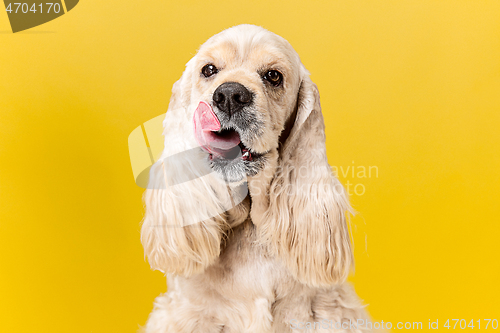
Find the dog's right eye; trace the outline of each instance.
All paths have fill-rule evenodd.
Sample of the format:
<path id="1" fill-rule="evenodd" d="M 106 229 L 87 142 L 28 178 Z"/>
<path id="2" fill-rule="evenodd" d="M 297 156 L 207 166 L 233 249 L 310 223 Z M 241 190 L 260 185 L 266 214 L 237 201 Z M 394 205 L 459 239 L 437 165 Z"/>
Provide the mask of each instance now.
<path id="1" fill-rule="evenodd" d="M 269 82 L 274 86 L 276 87 L 280 85 L 281 84 L 283 79 L 283 75 L 279 72 L 275 70 L 269 70 L 263 77 L 263 79 Z"/>
<path id="2" fill-rule="evenodd" d="M 212 64 L 207 64 L 202 68 L 201 73 L 207 78 L 217 73 L 218 71 L 218 69 Z"/>

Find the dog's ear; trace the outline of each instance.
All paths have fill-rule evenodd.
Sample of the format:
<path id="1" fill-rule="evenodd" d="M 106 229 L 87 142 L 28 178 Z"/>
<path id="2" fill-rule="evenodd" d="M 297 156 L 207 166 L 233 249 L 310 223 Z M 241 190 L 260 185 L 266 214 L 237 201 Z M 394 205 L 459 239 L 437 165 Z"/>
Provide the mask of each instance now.
<path id="1" fill-rule="evenodd" d="M 265 213 L 260 226 L 263 238 L 286 265 L 294 276 L 303 283 L 314 286 L 325 286 L 344 281 L 349 273 L 353 258 L 346 217 L 350 209 L 348 199 L 343 186 L 332 172 L 327 160 L 325 142 L 324 124 L 317 87 L 310 79 L 307 71 L 302 66 L 302 79 L 297 99 L 296 114 L 292 115 L 291 128 L 279 152 L 276 171 L 268 189 L 268 208 Z"/>
<path id="2" fill-rule="evenodd" d="M 194 141 L 192 118 L 188 111 L 190 94 L 189 72 L 187 69 L 182 78 L 174 84 L 168 110 L 164 122 L 165 147 L 161 157 L 151 168 L 149 183 L 144 195 L 144 199 L 146 211 L 141 230 L 141 240 L 145 253 L 152 268 L 167 273 L 188 276 L 202 271 L 219 256 L 222 237 L 227 229 L 225 217 L 226 211 L 241 200 L 232 196 L 235 192 L 228 191 L 228 184 L 212 175 L 205 156 Z"/>

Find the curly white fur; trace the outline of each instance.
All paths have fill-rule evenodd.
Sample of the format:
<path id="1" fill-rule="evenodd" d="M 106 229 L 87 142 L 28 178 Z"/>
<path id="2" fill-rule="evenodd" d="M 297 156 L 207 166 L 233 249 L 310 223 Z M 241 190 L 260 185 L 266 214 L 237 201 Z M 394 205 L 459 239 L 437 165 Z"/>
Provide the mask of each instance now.
<path id="1" fill-rule="evenodd" d="M 142 228 L 141 239 L 151 267 L 167 273 L 169 291 L 156 299 L 155 306 L 144 329 L 146 333 L 294 332 L 292 323 L 320 322 L 324 320 L 336 322 L 367 320 L 368 316 L 351 287 L 345 281 L 353 262 L 346 217 L 350 208 L 344 188 L 332 173 L 326 158 L 324 124 L 317 89 L 293 48 L 282 38 L 260 27 L 241 25 L 227 30 L 211 38 L 188 63 L 181 79 L 174 85 L 172 97 L 164 123 L 165 149 L 161 158 L 151 169 L 149 189 L 145 193 L 146 213 Z M 227 80 L 237 80 L 256 94 L 254 116 L 262 125 L 257 136 L 242 138 L 254 151 L 265 152 L 262 166 L 258 173 L 249 176 L 247 182 L 226 183 L 211 169 L 205 152 L 197 147 L 192 128 L 193 113 L 199 100 L 208 100 L 216 87 Z M 265 86 L 258 71 L 272 66 L 279 68 L 285 77 L 282 89 L 278 90 Z M 209 61 L 216 62 L 223 71 L 211 82 L 200 77 L 200 68 Z M 344 331 L 331 328 L 316 328 L 321 332 Z M 361 326 L 350 331 L 365 331 Z"/>

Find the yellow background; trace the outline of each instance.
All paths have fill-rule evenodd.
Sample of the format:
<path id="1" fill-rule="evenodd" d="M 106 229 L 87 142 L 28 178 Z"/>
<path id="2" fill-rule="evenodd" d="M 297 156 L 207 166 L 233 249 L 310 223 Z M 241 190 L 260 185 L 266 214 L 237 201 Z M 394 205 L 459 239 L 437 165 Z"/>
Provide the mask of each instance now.
<path id="1" fill-rule="evenodd" d="M 257 23 L 286 38 L 295 47 L 320 90 L 327 129 L 327 141 L 330 164 L 346 169 L 350 166 L 378 166 L 378 177 L 364 178 L 340 175 L 343 184 L 364 184 L 365 194 L 352 196 L 352 203 L 359 214 L 351 221 L 357 263 L 355 275 L 350 278 L 374 319 L 395 322 L 436 320 L 463 319 L 500 318 L 499 266 L 500 104 L 500 1 L 471 1 L 270 1 L 224 2 L 83 0 L 69 13 L 49 23 L 18 34 L 11 34 L 6 12 L 0 12 L 0 328 L 4 332 L 133 332 L 145 322 L 155 296 L 166 290 L 165 278 L 158 272 L 152 272 L 144 259 L 138 231 L 143 214 L 142 189 L 135 186 L 128 156 L 127 137 L 140 124 L 166 111 L 172 85 L 180 76 L 186 63 L 209 36 L 238 23 Z"/>

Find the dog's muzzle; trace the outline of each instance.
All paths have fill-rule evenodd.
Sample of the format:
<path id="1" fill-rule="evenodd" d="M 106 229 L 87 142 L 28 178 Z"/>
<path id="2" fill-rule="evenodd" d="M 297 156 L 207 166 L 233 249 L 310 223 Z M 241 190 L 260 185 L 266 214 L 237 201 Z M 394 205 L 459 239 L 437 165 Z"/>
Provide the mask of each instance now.
<path id="1" fill-rule="evenodd" d="M 252 155 L 242 144 L 238 132 L 231 130 L 221 130 L 221 125 L 217 117 L 208 103 L 201 101 L 195 111 L 193 120 L 194 122 L 194 130 L 196 139 L 202 148 L 209 153 L 212 160 L 213 156 L 220 158 L 231 159 L 240 157 L 244 160 L 252 160 Z"/>

